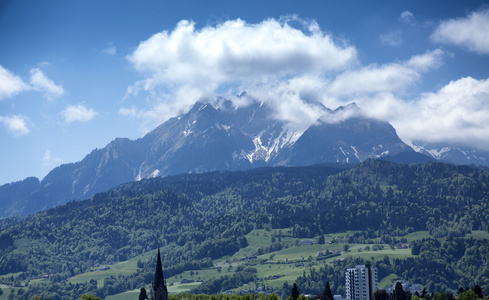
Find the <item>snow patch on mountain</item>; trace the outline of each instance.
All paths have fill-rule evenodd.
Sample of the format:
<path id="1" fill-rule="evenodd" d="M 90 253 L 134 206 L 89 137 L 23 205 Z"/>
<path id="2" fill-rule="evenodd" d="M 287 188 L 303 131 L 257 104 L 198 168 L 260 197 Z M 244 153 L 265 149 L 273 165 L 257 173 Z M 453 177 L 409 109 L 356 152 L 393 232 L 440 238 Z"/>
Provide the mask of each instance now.
<path id="1" fill-rule="evenodd" d="M 354 156 L 359 160 L 361 160 L 358 154 L 358 150 L 353 146 L 349 146 L 353 149 L 354 153 Z"/>
<path id="2" fill-rule="evenodd" d="M 253 142 L 255 146 L 255 148 L 253 152 L 251 154 L 247 155 L 248 160 L 252 163 L 256 160 L 266 160 L 266 155 L 267 149 L 261 145 L 261 141 L 259 137 L 253 139 Z"/>
<path id="3" fill-rule="evenodd" d="M 347 152 L 345 152 L 345 150 L 340 146 L 339 148 L 341 152 L 345 157 L 346 161 L 346 163 L 349 163 L 349 156 Z"/>
<path id="4" fill-rule="evenodd" d="M 446 153 L 452 150 L 452 148 L 450 147 L 444 147 L 440 149 L 423 149 L 426 151 L 430 154 L 435 158 L 438 159 L 442 159 Z"/>
<path id="5" fill-rule="evenodd" d="M 231 127 L 231 125 L 227 125 L 219 123 L 215 123 L 215 126 L 216 128 L 222 130 L 220 129 L 227 131 L 225 132 L 229 132 L 229 130 Z"/>
<path id="6" fill-rule="evenodd" d="M 150 178 L 155 178 L 159 176 L 160 172 L 161 171 L 157 169 L 153 171 L 149 177 Z"/>

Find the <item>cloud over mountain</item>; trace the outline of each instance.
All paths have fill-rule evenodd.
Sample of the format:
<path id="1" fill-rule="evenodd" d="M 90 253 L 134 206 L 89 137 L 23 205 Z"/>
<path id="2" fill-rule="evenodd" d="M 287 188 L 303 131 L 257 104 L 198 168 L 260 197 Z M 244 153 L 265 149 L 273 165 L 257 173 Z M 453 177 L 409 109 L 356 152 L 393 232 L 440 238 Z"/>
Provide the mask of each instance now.
<path id="1" fill-rule="evenodd" d="M 489 149 L 489 79 L 478 80 L 470 77 L 466 77 L 451 82 L 434 93 L 426 93 L 416 100 L 405 101 L 392 95 L 379 95 L 369 101 L 369 105 L 363 106 L 368 115 L 382 119 L 391 121 L 401 137 L 407 141 L 412 140 L 418 140 L 432 142 L 459 142 L 468 144 L 475 147 Z"/>
<path id="2" fill-rule="evenodd" d="M 432 68 L 439 66 L 444 52 L 438 49 L 422 55 L 414 56 L 404 63 L 392 63 L 379 66 L 372 65 L 355 70 L 347 71 L 337 76 L 330 86 L 329 91 L 331 94 L 339 96 L 346 95 L 353 95 L 373 93 L 392 92 L 398 92 L 405 89 L 417 81 L 421 76 L 421 72 L 425 72 Z"/>
<path id="3" fill-rule="evenodd" d="M 269 84 L 281 79 L 287 79 L 306 74 L 315 75 L 344 70 L 357 63 L 357 53 L 355 48 L 344 41 L 335 38 L 321 30 L 316 22 L 303 20 L 293 16 L 278 20 L 268 19 L 256 24 L 251 24 L 239 19 L 226 21 L 215 26 L 207 26 L 198 30 L 193 22 L 186 20 L 180 21 L 173 31 L 163 31 L 140 43 L 136 50 L 127 57 L 133 66 L 146 77 L 128 88 L 128 95 L 134 95 L 143 90 L 153 93 L 162 87 L 170 91 L 171 97 L 179 104 L 174 107 L 170 104 L 165 106 L 175 109 L 179 107 L 188 106 L 200 98 L 212 95 L 217 91 L 228 91 L 230 87 L 235 93 L 237 88 L 247 90 Z"/>
<path id="4" fill-rule="evenodd" d="M 449 53 L 440 49 L 431 50 L 400 60 L 378 64 L 361 65 L 355 47 L 323 31 L 315 21 L 304 20 L 294 16 L 278 19 L 270 19 L 254 24 L 238 19 L 198 28 L 195 23 L 187 20 L 180 21 L 173 30 L 160 32 L 143 41 L 127 58 L 130 64 L 144 77 L 128 88 L 125 98 L 143 93 L 149 95 L 145 104 L 141 103 L 119 109 L 121 115 L 140 120 L 145 132 L 169 118 L 185 112 L 199 99 L 214 99 L 216 94 L 225 96 L 239 105 L 247 105 L 249 99 L 267 102 L 274 110 L 272 118 L 287 122 L 292 129 L 303 130 L 318 120 L 329 108 L 333 109 L 354 101 L 370 116 L 393 123 L 403 139 L 414 139 L 463 141 L 474 138 L 478 141 L 489 138 L 484 123 L 476 123 L 475 120 L 483 121 L 489 113 L 485 108 L 484 80 L 469 78 L 456 79 L 433 93 L 425 93 L 417 96 L 410 93 L 410 89 L 422 83 L 424 74 L 442 67 Z M 465 19 L 442 21 L 432 37 L 438 36 L 441 29 L 455 21 L 464 27 L 477 22 L 479 27 L 470 25 L 479 32 L 484 25 L 486 11 L 474 13 Z M 416 20 L 411 12 L 405 10 L 399 18 L 400 22 L 410 25 L 416 24 Z M 248 97 L 235 97 L 244 89 Z M 469 86 L 477 89 L 472 93 L 465 89 Z M 474 101 L 463 102 L 464 97 Z M 472 119 L 473 114 L 479 118 Z"/>

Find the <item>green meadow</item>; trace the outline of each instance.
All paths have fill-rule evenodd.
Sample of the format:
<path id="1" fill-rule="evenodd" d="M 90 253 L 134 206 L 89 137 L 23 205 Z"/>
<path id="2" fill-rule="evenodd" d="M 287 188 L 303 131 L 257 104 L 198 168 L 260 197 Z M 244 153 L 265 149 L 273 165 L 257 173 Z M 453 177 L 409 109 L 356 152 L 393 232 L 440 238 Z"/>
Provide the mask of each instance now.
<path id="1" fill-rule="evenodd" d="M 375 251 L 372 244 L 348 244 L 348 251 L 345 253 L 345 243 L 335 243 L 356 232 L 347 232 L 325 235 L 325 244 L 317 244 L 317 238 L 295 238 L 287 233 L 287 229 L 269 231 L 261 229 L 254 230 L 247 235 L 248 246 L 241 249 L 233 255 L 215 260 L 213 267 L 200 270 L 189 270 L 166 279 L 170 294 L 176 294 L 190 291 L 204 281 L 221 276 L 233 274 L 238 266 L 242 264 L 251 265 L 257 269 L 257 277 L 262 279 L 260 285 L 266 285 L 273 288 L 279 288 L 286 282 L 292 284 L 296 279 L 311 268 L 317 268 L 325 264 L 331 264 L 336 260 L 348 257 L 360 257 L 370 260 L 379 260 L 387 256 L 391 259 L 402 259 L 412 256 L 410 249 L 392 249 L 387 245 L 382 245 L 384 249 Z M 102 286 L 104 279 L 110 276 L 126 275 L 137 272 L 137 260 L 147 260 L 155 256 L 157 251 L 153 250 L 126 261 L 111 265 L 109 270 L 96 271 L 80 274 L 69 279 L 70 283 L 79 283 L 93 279 L 97 281 L 98 286 Z M 270 246 L 273 240 L 278 241 L 280 237 L 282 243 L 288 245 L 284 249 L 259 255 L 254 259 L 244 259 L 255 254 L 261 248 Z M 110 300 L 121 299 L 135 299 L 139 293 L 139 289 L 107 297 L 106 299 Z M 425 231 L 411 233 L 404 236 L 409 242 L 431 236 Z M 379 288 L 390 284 L 399 276 L 392 274 L 386 278 L 380 278 Z M 259 289 L 253 282 L 231 291 L 235 292 L 242 290 Z M 328 251 L 336 253 L 336 256 L 318 260 L 318 253 Z M 475 237 L 487 237 L 488 232 L 476 232 L 471 233 Z M 313 245 L 302 244 L 302 240 L 313 240 Z M 190 283 L 181 283 L 185 279 L 195 281 Z M 150 285 L 145 287 L 149 293 Z"/>

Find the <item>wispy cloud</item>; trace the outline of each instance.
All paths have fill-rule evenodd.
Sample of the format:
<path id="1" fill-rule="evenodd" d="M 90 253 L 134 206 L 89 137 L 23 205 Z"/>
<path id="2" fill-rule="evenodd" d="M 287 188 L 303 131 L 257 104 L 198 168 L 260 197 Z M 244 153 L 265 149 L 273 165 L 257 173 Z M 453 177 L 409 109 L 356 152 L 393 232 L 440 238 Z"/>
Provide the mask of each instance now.
<path id="1" fill-rule="evenodd" d="M 432 40 L 439 43 L 457 45 L 466 48 L 471 51 L 484 54 L 489 54 L 489 9 L 474 12 L 464 18 L 453 19 L 442 21 L 431 36 Z"/>
<path id="2" fill-rule="evenodd" d="M 62 158 L 57 157 L 53 157 L 51 152 L 48 148 L 45 153 L 42 159 L 42 166 L 47 167 L 51 167 L 59 165 L 65 162 L 64 161 Z"/>
<path id="3" fill-rule="evenodd" d="M 27 121 L 26 117 L 19 115 L 13 115 L 9 116 L 0 116 L 0 124 L 1 124 L 11 133 L 19 136 L 28 134 L 30 131 L 27 125 Z"/>
<path id="4" fill-rule="evenodd" d="M 329 93 L 337 96 L 348 95 L 354 95 L 374 93 L 387 93 L 402 92 L 421 78 L 421 72 L 425 72 L 433 68 L 439 67 L 442 63 L 443 51 L 439 49 L 420 55 L 414 56 L 404 63 L 393 63 L 381 65 L 371 65 L 355 70 L 350 70 L 343 73 L 336 77 L 329 87 Z"/>
<path id="5" fill-rule="evenodd" d="M 106 48 L 105 47 L 102 51 L 102 53 L 112 56 L 116 54 L 117 53 L 117 49 L 115 45 L 111 42 L 109 43 L 107 43 Z"/>
<path id="6" fill-rule="evenodd" d="M 63 87 L 59 85 L 57 85 L 50 79 L 38 68 L 35 68 L 30 71 L 30 83 L 33 90 L 39 91 L 44 93 L 44 95 L 47 99 L 51 99 L 55 97 L 60 97 L 65 93 Z"/>
<path id="7" fill-rule="evenodd" d="M 44 93 L 44 97 L 50 99 L 61 96 L 65 93 L 63 87 L 54 83 L 54 81 L 49 78 L 38 68 L 34 68 L 29 71 L 30 77 L 29 83 L 24 82 L 21 77 L 4 68 L 0 64 L 0 100 L 10 97 L 21 92 L 32 90 L 38 91 Z"/>
<path id="8" fill-rule="evenodd" d="M 382 34 L 379 37 L 380 42 L 384 45 L 393 46 L 398 46 L 402 44 L 403 40 L 401 31 L 397 30 L 395 31 L 394 31 Z"/>
<path id="9" fill-rule="evenodd" d="M 416 18 L 415 18 L 413 13 L 409 11 L 403 11 L 399 17 L 400 22 L 401 22 L 408 25 L 412 25 L 416 24 Z"/>
<path id="10" fill-rule="evenodd" d="M 65 108 L 61 113 L 61 114 L 67 124 L 77 121 L 84 122 L 91 120 L 99 113 L 92 109 L 88 108 L 81 104 L 77 104 L 79 105 L 70 105 Z"/>

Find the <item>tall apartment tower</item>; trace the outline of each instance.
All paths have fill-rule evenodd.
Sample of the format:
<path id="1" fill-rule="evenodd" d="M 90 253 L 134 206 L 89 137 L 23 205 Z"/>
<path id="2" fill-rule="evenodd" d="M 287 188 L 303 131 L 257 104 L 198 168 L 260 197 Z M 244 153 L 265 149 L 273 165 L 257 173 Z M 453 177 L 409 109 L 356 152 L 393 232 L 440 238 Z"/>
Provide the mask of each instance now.
<path id="1" fill-rule="evenodd" d="M 358 265 L 354 268 L 348 268 L 345 274 L 346 280 L 346 296 L 347 300 L 374 300 L 374 292 L 377 290 L 378 280 L 377 268 L 371 268 L 369 264 L 364 265 Z"/>

